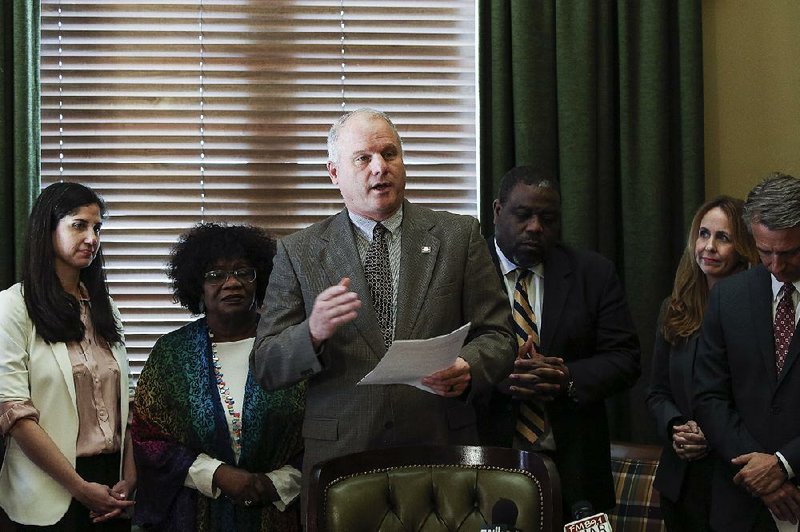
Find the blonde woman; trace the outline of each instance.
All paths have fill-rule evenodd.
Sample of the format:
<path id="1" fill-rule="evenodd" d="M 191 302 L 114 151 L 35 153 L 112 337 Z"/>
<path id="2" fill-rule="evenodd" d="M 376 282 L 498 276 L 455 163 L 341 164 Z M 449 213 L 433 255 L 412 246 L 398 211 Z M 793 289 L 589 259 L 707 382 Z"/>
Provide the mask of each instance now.
<path id="1" fill-rule="evenodd" d="M 657 423 L 657 430 L 665 443 L 654 484 L 661 494 L 661 501 L 665 524 L 671 532 L 709 531 L 709 516 L 713 462 L 708 456 L 710 450 L 701 427 L 693 418 L 691 400 L 692 371 L 699 338 L 699 332 L 711 287 L 720 279 L 741 271 L 758 262 L 758 257 L 754 242 L 743 221 L 743 201 L 726 196 L 719 196 L 701 206 L 693 219 L 686 247 L 677 270 L 672 294 L 663 303 L 659 319 L 654 350 L 652 378 L 647 404 Z"/>

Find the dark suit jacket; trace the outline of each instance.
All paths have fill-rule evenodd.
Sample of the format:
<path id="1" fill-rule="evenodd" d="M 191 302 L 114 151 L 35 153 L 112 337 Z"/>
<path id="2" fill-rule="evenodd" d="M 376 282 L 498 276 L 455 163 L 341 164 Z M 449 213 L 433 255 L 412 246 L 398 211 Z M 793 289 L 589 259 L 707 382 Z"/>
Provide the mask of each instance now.
<path id="1" fill-rule="evenodd" d="M 750 452 L 772 453 L 780 451 L 796 473 L 800 472 L 800 365 L 797 361 L 800 350 L 800 335 L 795 331 L 781 376 L 776 376 L 773 329 L 771 275 L 761 264 L 754 268 L 720 281 L 712 289 L 702 328 L 701 339 L 695 364 L 694 387 L 694 402 L 695 416 L 722 463 L 715 473 L 714 480 L 711 522 L 715 529 L 735 531 L 749 529 L 758 512 L 763 510 L 763 503 L 731 482 L 736 470 L 729 464 L 732 458 Z"/>
<path id="2" fill-rule="evenodd" d="M 656 421 L 657 432 L 664 445 L 653 486 L 666 498 L 675 502 L 679 498 L 688 462 L 678 457 L 672 446 L 672 427 L 676 421 L 683 423 L 693 418 L 691 404 L 693 393 L 692 384 L 693 370 L 699 339 L 699 331 L 692 335 L 684 342 L 673 345 L 666 341 L 661 331 L 665 311 L 668 299 L 662 305 L 657 326 L 653 356 L 651 381 L 646 403 Z"/>
<path id="3" fill-rule="evenodd" d="M 615 495 L 610 466 L 610 448 L 608 426 L 604 400 L 613 394 L 633 386 L 640 374 L 640 354 L 639 343 L 621 285 L 611 262 L 598 254 L 557 245 L 549 253 L 544 264 L 544 292 L 541 325 L 540 352 L 547 356 L 557 356 L 564 359 L 574 381 L 577 403 L 564 396 L 546 404 L 557 448 L 554 457 L 561 479 L 565 517 L 576 501 L 589 500 L 596 511 L 607 510 L 615 506 Z M 510 447 L 514 429 L 514 409 L 510 397 L 495 390 L 488 411 L 480 416 L 482 443 Z M 500 270 L 493 237 L 486 242 L 500 276 Z M 505 289 L 501 276 L 500 285 Z"/>
<path id="4" fill-rule="evenodd" d="M 358 381 L 374 368 L 386 351 L 368 289 L 347 210 L 280 240 L 259 326 L 251 365 L 258 380 L 267 389 L 279 388 L 309 378 L 303 431 L 305 450 L 303 468 L 307 478 L 313 464 L 330 458 L 367 449 L 412 444 L 476 444 L 478 440 L 473 401 L 486 400 L 494 385 L 510 372 L 517 347 L 510 326 L 510 310 L 502 292 L 498 289 L 494 272 L 475 218 L 434 211 L 405 202 L 404 207 L 395 339 L 421 339 L 448 333 L 468 322 L 473 324 L 460 356 L 471 365 L 471 387 L 467 398 L 445 398 L 407 385 L 355 386 Z M 333 337 L 326 341 L 319 357 L 313 350 L 307 322 L 318 294 L 344 277 L 351 278 L 351 289 L 359 294 L 362 304 L 356 319 L 338 328 Z"/>

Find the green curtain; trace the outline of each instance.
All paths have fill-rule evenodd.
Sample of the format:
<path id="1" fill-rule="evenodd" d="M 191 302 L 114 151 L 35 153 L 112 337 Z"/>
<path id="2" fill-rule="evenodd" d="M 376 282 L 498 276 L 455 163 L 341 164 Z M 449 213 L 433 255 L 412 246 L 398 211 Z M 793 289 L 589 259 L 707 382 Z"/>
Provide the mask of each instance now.
<path id="1" fill-rule="evenodd" d="M 643 375 L 629 395 L 612 399 L 612 436 L 620 440 L 655 441 L 654 426 L 644 406 L 659 301 L 668 295 L 692 214 L 704 197 L 701 0 L 479 0 L 479 75 L 481 114 L 481 218 L 485 234 L 493 234 L 491 205 L 502 175 L 514 165 L 534 164 L 554 172 L 562 183 L 563 239 L 571 245 L 598 251 L 617 262 L 642 343 Z"/>
<path id="2" fill-rule="evenodd" d="M 0 2 L 0 224 L 4 236 L 0 241 L 0 290 L 7 287 L 20 279 L 20 266 L 28 215 L 33 201 L 40 191 L 40 116 L 39 83 L 40 6 L 38 1 L 14 0 Z"/>

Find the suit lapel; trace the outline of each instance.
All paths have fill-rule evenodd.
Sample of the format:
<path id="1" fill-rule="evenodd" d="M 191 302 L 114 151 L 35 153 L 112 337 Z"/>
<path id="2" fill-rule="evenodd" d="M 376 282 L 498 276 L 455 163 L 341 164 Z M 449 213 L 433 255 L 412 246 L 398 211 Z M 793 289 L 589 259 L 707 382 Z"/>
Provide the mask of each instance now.
<path id="1" fill-rule="evenodd" d="M 800 354 L 800 327 L 796 326 L 788 350 L 783 369 L 778 378 L 778 384 L 779 386 L 788 373 Z M 772 333 L 772 348 L 774 352 L 774 319 L 770 324 L 770 329 Z M 772 295 L 771 288 L 771 277 L 770 280 L 770 296 Z M 772 310 L 772 301 L 770 301 L 770 313 Z"/>
<path id="2" fill-rule="evenodd" d="M 321 256 L 321 264 L 330 285 L 338 284 L 343 277 L 350 277 L 350 289 L 358 294 L 361 298 L 362 305 L 357 316 L 352 322 L 375 354 L 380 358 L 385 353 L 385 349 L 376 314 L 372 302 L 347 211 L 346 208 L 332 219 L 330 224 L 319 236 L 321 249 L 317 256 Z"/>
<path id="3" fill-rule="evenodd" d="M 545 262 L 544 269 L 544 293 L 540 320 L 542 333 L 541 338 L 542 351 L 546 356 L 554 339 L 563 309 L 570 292 L 573 274 L 572 264 L 563 248 L 555 246 L 550 252 Z"/>
<path id="4" fill-rule="evenodd" d="M 779 385 L 787 373 L 800 355 L 800 327 L 796 326 L 793 335 L 792 340 L 789 346 L 788 351 L 783 370 L 778 380 Z"/>
<path id="5" fill-rule="evenodd" d="M 405 201 L 403 214 L 400 268 L 397 297 L 397 312 L 395 330 L 395 339 L 407 339 L 411 334 L 427 294 L 440 248 L 440 241 L 430 231 L 436 224 L 435 219 L 426 212 Z"/>
<path id="6" fill-rule="evenodd" d="M 677 363 L 682 365 L 681 372 L 683 379 L 683 393 L 681 397 L 676 397 L 676 401 L 680 403 L 682 412 L 691 412 L 691 398 L 693 395 L 693 376 L 694 366 L 700 335 L 697 333 L 689 337 L 684 348 L 684 352 L 678 358 Z M 671 362 L 675 357 L 671 354 L 670 358 Z"/>
<path id="7" fill-rule="evenodd" d="M 545 262 L 544 269 L 544 291 L 542 305 L 541 316 L 537 316 L 537 321 L 540 325 L 540 347 L 543 353 L 547 354 L 555 336 L 558 324 L 571 287 L 571 279 L 573 275 L 572 263 L 563 248 L 557 245 L 551 251 Z M 499 259 L 494 243 L 494 237 L 486 240 L 490 254 L 495 266 L 503 291 L 509 293 L 499 264 Z"/>
<path id="8" fill-rule="evenodd" d="M 71 404 L 77 404 L 73 370 L 66 343 L 62 342 L 57 342 L 50 345 L 54 358 L 63 376 L 72 402 Z"/>
<path id="9" fill-rule="evenodd" d="M 756 335 L 756 339 L 759 350 L 767 375 L 771 376 L 769 383 L 773 393 L 777 387 L 777 379 L 775 360 L 775 350 L 773 332 L 771 276 L 763 266 L 759 265 L 751 277 L 748 284 L 750 307 L 753 313 L 750 322 L 754 324 L 753 329 Z"/>
<path id="10" fill-rule="evenodd" d="M 500 262 L 495 244 L 495 237 L 491 237 L 486 240 L 488 249 L 496 270 L 501 287 L 504 293 L 508 294 L 508 288 L 505 282 L 505 279 L 500 266 Z"/>

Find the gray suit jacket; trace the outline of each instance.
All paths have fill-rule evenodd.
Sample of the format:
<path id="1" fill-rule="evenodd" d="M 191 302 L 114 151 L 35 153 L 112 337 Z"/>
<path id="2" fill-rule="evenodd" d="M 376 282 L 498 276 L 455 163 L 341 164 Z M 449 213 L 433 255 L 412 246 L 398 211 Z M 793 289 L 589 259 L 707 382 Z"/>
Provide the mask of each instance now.
<path id="1" fill-rule="evenodd" d="M 737 469 L 730 464 L 732 457 L 751 452 L 773 453 L 780 450 L 796 474 L 800 471 L 800 365 L 796 362 L 800 354 L 800 335 L 796 328 L 781 375 L 776 373 L 772 309 L 771 276 L 762 264 L 720 281 L 711 290 L 695 363 L 694 384 L 694 413 L 714 451 L 721 460 L 714 475 L 711 523 L 715 530 L 748 531 L 759 512 L 765 508 L 760 499 L 750 496 L 744 488 L 735 485 L 732 480 Z"/>
<path id="2" fill-rule="evenodd" d="M 277 389 L 309 378 L 303 434 L 305 442 L 304 470 L 306 480 L 313 464 L 343 454 L 367 449 L 410 444 L 477 444 L 476 416 L 472 403 L 488 396 L 494 384 L 510 374 L 516 352 L 507 300 L 498 285 L 493 266 L 474 218 L 435 211 L 404 202 L 395 339 L 426 338 L 448 333 L 468 322 L 473 324 L 460 355 L 471 365 L 472 385 L 465 398 L 444 398 L 407 385 L 355 386 L 358 381 L 376 365 L 386 351 L 365 279 L 347 210 L 280 240 L 250 365 L 256 377 L 266 389 Z M 356 319 L 340 327 L 324 345 L 320 355 L 315 354 L 310 339 L 308 320 L 318 293 L 349 276 L 352 290 L 358 293 L 363 304 Z"/>

